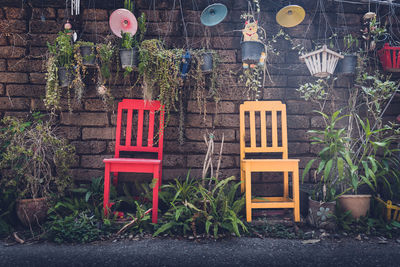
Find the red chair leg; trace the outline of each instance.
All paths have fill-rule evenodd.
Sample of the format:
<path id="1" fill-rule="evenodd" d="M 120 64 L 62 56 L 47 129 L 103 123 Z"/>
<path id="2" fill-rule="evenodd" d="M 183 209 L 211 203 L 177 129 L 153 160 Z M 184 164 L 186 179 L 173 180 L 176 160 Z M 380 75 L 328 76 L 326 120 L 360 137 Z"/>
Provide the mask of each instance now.
<path id="1" fill-rule="evenodd" d="M 152 223 L 157 223 L 158 211 L 158 201 L 159 183 L 159 172 L 158 167 L 153 174 L 153 178 L 158 180 L 157 181 L 153 189 L 153 197 L 152 214 Z"/>
<path id="2" fill-rule="evenodd" d="M 162 180 L 162 168 L 160 165 L 159 171 L 159 175 L 158 186 L 159 186 L 158 190 L 160 191 L 161 190 Z"/>
<path id="3" fill-rule="evenodd" d="M 113 185 L 116 187 L 118 183 L 118 172 L 114 172 L 113 175 Z"/>
<path id="4" fill-rule="evenodd" d="M 104 188 L 103 203 L 104 215 L 107 216 L 108 214 L 109 203 L 110 187 L 110 164 L 106 163 L 105 166 L 104 184 Z"/>

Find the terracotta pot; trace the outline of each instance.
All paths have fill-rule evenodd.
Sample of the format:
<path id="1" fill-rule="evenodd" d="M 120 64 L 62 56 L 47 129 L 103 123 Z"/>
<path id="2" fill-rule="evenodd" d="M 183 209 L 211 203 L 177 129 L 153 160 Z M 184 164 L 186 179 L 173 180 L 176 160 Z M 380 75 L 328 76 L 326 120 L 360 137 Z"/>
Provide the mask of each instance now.
<path id="1" fill-rule="evenodd" d="M 336 201 L 328 202 L 324 202 L 312 200 L 310 196 L 309 198 L 309 213 L 307 217 L 307 219 L 308 223 L 315 227 L 320 228 L 329 229 L 333 229 L 336 227 L 336 223 L 334 218 L 333 216 L 335 212 L 336 205 Z"/>
<path id="2" fill-rule="evenodd" d="M 338 198 L 338 200 L 341 208 L 345 211 L 351 211 L 352 216 L 355 220 L 362 216 L 365 216 L 369 210 L 370 206 L 370 201 L 371 195 L 343 195 Z"/>
<path id="3" fill-rule="evenodd" d="M 44 221 L 47 215 L 48 207 L 48 205 L 47 198 L 37 198 L 35 199 L 22 199 L 17 201 L 16 208 L 16 212 L 18 217 L 24 226 L 28 226 L 34 224 L 38 224 Z"/>

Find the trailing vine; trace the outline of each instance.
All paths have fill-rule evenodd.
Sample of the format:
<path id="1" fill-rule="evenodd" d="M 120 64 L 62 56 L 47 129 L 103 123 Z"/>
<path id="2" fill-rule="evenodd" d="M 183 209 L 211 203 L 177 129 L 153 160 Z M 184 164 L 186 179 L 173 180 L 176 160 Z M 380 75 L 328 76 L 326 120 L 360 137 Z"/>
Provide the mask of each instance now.
<path id="1" fill-rule="evenodd" d="M 169 119 L 170 112 L 172 109 L 176 110 L 176 102 L 178 99 L 178 93 L 183 81 L 180 74 L 180 66 L 183 50 L 181 49 L 165 49 L 160 41 L 155 39 L 150 40 L 146 40 L 142 42 L 140 51 L 139 76 L 142 80 L 143 96 L 145 100 L 150 100 L 154 98 L 158 95 L 157 99 L 163 104 L 167 115 L 166 120 L 166 125 Z"/>
<path id="2" fill-rule="evenodd" d="M 96 46 L 97 56 L 99 64 L 97 64 L 97 82 L 96 86 L 97 94 L 102 98 L 104 105 L 108 108 L 112 106 L 114 99 L 109 88 L 110 84 L 111 76 L 111 70 L 112 58 L 114 54 L 114 46 L 109 42 L 106 44 L 99 44 Z"/>

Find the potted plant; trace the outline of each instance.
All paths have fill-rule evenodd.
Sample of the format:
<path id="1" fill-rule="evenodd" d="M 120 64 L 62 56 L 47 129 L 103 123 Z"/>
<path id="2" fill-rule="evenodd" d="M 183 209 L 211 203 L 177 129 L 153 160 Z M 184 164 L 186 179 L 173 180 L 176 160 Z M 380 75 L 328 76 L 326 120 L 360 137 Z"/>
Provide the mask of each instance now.
<path id="1" fill-rule="evenodd" d="M 93 42 L 79 41 L 77 42 L 76 42 L 74 46 L 76 50 L 79 48 L 79 52 L 82 59 L 82 64 L 86 66 L 93 66 L 95 65 L 96 55 L 96 47 L 94 43 Z"/>
<path id="2" fill-rule="evenodd" d="M 146 26 L 146 17 L 144 12 L 138 19 L 138 33 L 134 36 L 127 32 L 121 32 L 122 39 L 121 40 L 121 47 L 119 51 L 122 68 L 129 72 L 138 67 L 139 59 L 139 48 L 141 43 L 144 39 L 144 35 L 147 29 Z"/>
<path id="3" fill-rule="evenodd" d="M 49 51 L 48 56 L 46 63 L 46 93 L 44 101 L 45 107 L 53 112 L 57 109 L 60 109 L 61 87 L 68 87 L 68 91 L 73 79 L 73 69 L 74 49 L 71 36 L 68 34 L 67 30 L 59 32 L 54 44 L 47 43 Z"/>
<path id="4" fill-rule="evenodd" d="M 55 130 L 50 121 L 45 121 L 37 114 L 33 114 L 34 119 L 31 121 L 25 121 L 11 117 L 5 117 L 1 122 L 0 143 L 5 146 L 1 156 L 0 166 L 3 177 L 1 187 L 7 187 L 14 186 L 18 194 L 18 198 L 16 206 L 17 215 L 21 222 L 26 226 L 43 221 L 46 216 L 49 198 L 56 195 L 58 196 L 63 194 L 65 188 L 71 184 L 70 168 L 75 159 L 73 146 L 67 144 L 66 140 L 57 136 Z"/>
<path id="5" fill-rule="evenodd" d="M 348 142 L 346 135 L 345 129 L 337 127 L 337 123 L 346 116 L 340 116 L 340 110 L 333 113 L 331 117 L 321 112 L 317 111 L 323 118 L 326 124 L 324 130 L 311 130 L 307 132 L 312 134 L 312 144 L 320 146 L 321 149 L 316 158 L 310 160 L 305 167 L 302 177 L 303 183 L 305 177 L 309 172 L 315 161 L 318 167 L 314 174 L 315 184 L 311 195 L 309 198 L 309 213 L 307 219 L 310 224 L 319 228 L 333 229 L 336 225 L 333 216 L 335 212 L 336 204 L 336 199 L 339 195 L 340 185 L 344 177 L 344 165 L 345 161 L 344 157 L 346 153 L 346 145 Z"/>
<path id="6" fill-rule="evenodd" d="M 345 75 L 354 75 L 357 64 L 357 54 L 355 50 L 359 47 L 359 43 L 358 39 L 353 37 L 354 36 L 350 34 L 343 36 L 344 50 L 342 51 L 344 58 L 338 62 L 337 71 L 339 73 Z"/>
<path id="7" fill-rule="evenodd" d="M 258 36 L 260 32 L 265 34 L 265 30 L 258 26 L 258 21 L 254 19 L 254 15 L 250 14 L 244 14 L 240 17 L 245 20 L 245 26 L 242 31 L 243 37 L 241 44 L 241 55 L 244 68 L 253 67 L 259 63 L 264 64 L 266 53 L 265 45 L 262 41 L 265 36 Z"/>
<path id="8" fill-rule="evenodd" d="M 60 84 L 61 87 L 65 87 L 69 86 L 72 80 L 73 53 L 74 49 L 71 36 L 64 31 L 59 32 L 54 44 L 47 43 L 50 55 L 50 57 L 54 57 L 56 60 L 48 60 L 56 65 Z"/>

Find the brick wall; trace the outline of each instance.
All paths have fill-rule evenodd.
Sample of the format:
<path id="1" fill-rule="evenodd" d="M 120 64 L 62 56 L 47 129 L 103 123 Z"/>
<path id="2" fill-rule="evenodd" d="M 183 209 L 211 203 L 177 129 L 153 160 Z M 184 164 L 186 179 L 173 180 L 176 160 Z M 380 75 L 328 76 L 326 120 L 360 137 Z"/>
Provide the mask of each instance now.
<path id="1" fill-rule="evenodd" d="M 239 174 L 239 105 L 246 99 L 238 93 L 242 88 L 230 71 L 236 72 L 241 69 L 240 56 L 240 30 L 243 25 L 239 15 L 247 10 L 247 1 L 241 0 L 222 1 L 230 9 L 227 18 L 217 26 L 210 28 L 212 48 L 217 50 L 222 57 L 222 98 L 217 115 L 213 103 L 208 104 L 206 120 L 199 113 L 194 99 L 189 100 L 186 117 L 186 143 L 181 147 L 178 143 L 178 115 L 173 113 L 168 127 L 165 132 L 164 180 L 186 175 L 188 168 L 194 174 L 200 174 L 206 149 L 203 139 L 203 133 L 215 131 L 218 152 L 222 133 L 226 136 L 222 160 L 221 171 L 223 176 Z M 0 116 L 12 115 L 21 116 L 32 110 L 45 111 L 43 103 L 45 81 L 44 64 L 47 41 L 52 41 L 65 22 L 67 14 L 64 1 L 28 1 L 22 6 L 21 1 L 8 1 L 0 0 Z M 78 162 L 74 168 L 75 179 L 89 179 L 103 174 L 103 166 L 102 159 L 113 154 L 116 116 L 115 111 L 106 111 L 101 101 L 95 94 L 92 69 L 86 81 L 87 89 L 82 103 L 74 105 L 74 112 L 69 114 L 65 103 L 59 117 L 59 129 L 76 146 Z M 268 67 L 272 81 L 267 79 L 262 98 L 266 100 L 280 100 L 287 104 L 289 152 L 291 158 L 301 158 L 300 166 L 302 169 L 317 150 L 309 144 L 307 130 L 320 125 L 319 116 L 313 113 L 314 106 L 300 99 L 296 89 L 299 84 L 312 80 L 305 65 L 299 62 L 297 53 L 292 51 L 288 42 L 280 39 L 275 46 L 280 52 L 280 56 L 269 56 Z M 147 1 L 136 1 L 138 12 L 146 12 L 148 20 L 148 31 L 146 38 L 163 38 L 168 46 L 181 47 L 185 44 L 184 31 L 179 1 L 163 0 Z M 108 17 L 114 9 L 122 6 L 122 1 L 94 1 L 96 6 L 87 6 L 89 1 L 82 1 L 84 9 L 79 17 L 71 19 L 75 29 L 79 29 L 83 40 L 92 41 L 102 41 L 110 32 L 108 25 Z M 344 27 L 344 15 L 349 32 L 359 33 L 361 16 L 369 9 L 366 5 L 339 5 L 331 1 L 325 1 L 330 24 L 334 28 Z M 188 42 L 192 48 L 200 48 L 204 38 L 203 28 L 199 25 L 199 17 L 203 8 L 207 5 L 208 1 L 183 1 L 183 16 L 187 26 Z M 324 35 L 317 20 L 309 27 L 310 21 L 315 12 L 316 1 L 305 0 L 297 2 L 305 7 L 307 14 L 303 23 L 296 27 L 284 30 L 295 40 L 310 46 L 311 40 Z M 288 1 L 262 1 L 260 23 L 266 30 L 269 37 L 278 31 L 279 27 L 275 21 L 276 12 Z M 111 87 L 113 95 L 119 100 L 132 97 L 141 98 L 140 87 L 127 90 L 133 84 L 133 79 L 128 81 L 121 78 L 119 82 Z M 338 106 L 345 101 L 350 80 L 345 78 L 337 80 L 336 97 Z M 392 118 L 399 113 L 399 105 L 395 104 L 388 111 L 388 117 Z M 343 9 L 345 14 L 338 15 Z M 263 187 L 272 187 L 264 183 Z"/>

